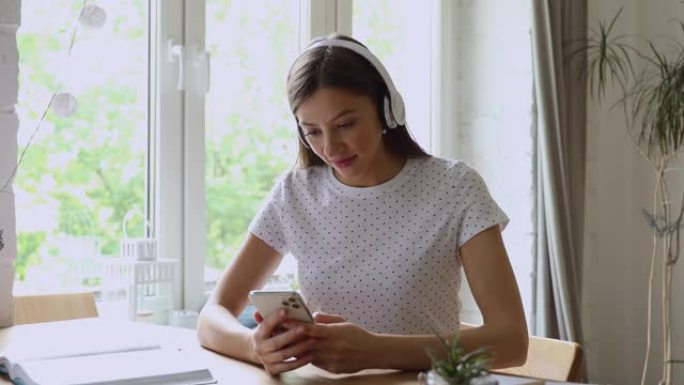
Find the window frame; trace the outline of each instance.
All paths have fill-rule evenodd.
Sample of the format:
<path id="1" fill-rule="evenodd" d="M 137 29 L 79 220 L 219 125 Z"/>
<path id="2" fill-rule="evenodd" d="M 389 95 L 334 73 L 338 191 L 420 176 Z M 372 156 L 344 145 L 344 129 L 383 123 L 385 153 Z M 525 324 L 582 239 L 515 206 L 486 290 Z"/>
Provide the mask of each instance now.
<path id="1" fill-rule="evenodd" d="M 205 205 L 205 93 L 202 68 L 192 65 L 193 53 L 204 52 L 205 40 L 206 0 L 148 0 L 149 14 L 148 152 L 146 162 L 146 182 L 145 214 L 153 225 L 148 236 L 157 238 L 159 257 L 180 261 L 173 286 L 174 308 L 199 310 L 209 295 L 204 289 L 204 270 L 206 243 Z M 430 129 L 430 152 L 440 156 L 455 157 L 459 154 L 455 139 L 459 135 L 451 103 L 457 95 L 453 90 L 456 57 L 453 45 L 457 32 L 453 23 L 458 7 L 449 0 L 433 0 L 428 3 L 434 21 L 431 35 Z M 300 14 L 299 46 L 302 51 L 313 37 L 325 35 L 334 31 L 352 36 L 353 0 L 299 0 Z M 186 55 L 182 76 L 185 80 L 183 90 L 178 87 L 180 65 L 178 58 L 172 52 L 172 45 L 182 46 Z"/>
<path id="2" fill-rule="evenodd" d="M 154 224 L 154 231 L 158 241 L 158 252 L 160 258 L 184 261 L 184 209 L 184 174 L 183 170 L 184 154 L 183 144 L 184 124 L 184 95 L 177 90 L 178 66 L 172 59 L 169 43 L 184 44 L 183 18 L 184 14 L 184 0 L 151 0 L 150 7 L 151 14 L 150 43 L 150 130 L 152 134 L 149 140 L 153 151 L 150 155 L 153 165 L 151 169 L 154 174 L 150 179 L 153 183 L 148 193 L 154 202 L 150 216 Z M 184 308 L 182 287 L 183 271 L 178 271 L 173 285 L 174 308 Z"/>
<path id="3" fill-rule="evenodd" d="M 205 45 L 205 17 L 206 1 L 164 0 L 150 0 L 156 3 L 159 14 L 155 79 L 156 83 L 154 117 L 155 146 L 158 151 L 155 157 L 155 203 L 153 216 L 159 242 L 160 257 L 181 260 L 181 267 L 175 287 L 176 308 L 199 310 L 211 293 L 204 290 L 204 269 L 206 244 L 205 205 L 205 165 L 204 90 L 197 88 L 197 69 L 185 64 L 185 76 L 187 88 L 181 92 L 176 90 L 178 63 L 169 60 L 169 40 L 173 39 L 188 50 L 203 50 Z M 452 20 L 458 20 L 458 6 L 449 0 L 435 0 L 428 3 L 434 21 L 431 33 L 431 61 L 430 152 L 438 156 L 459 157 L 458 139 L 460 134 L 454 109 L 450 107 L 458 94 L 454 89 L 458 57 L 453 42 L 457 39 L 458 31 Z M 304 49 L 311 39 L 335 31 L 352 35 L 352 0 L 300 0 L 300 51 Z M 462 297 L 464 309 L 477 309 L 477 305 L 466 295 Z"/>
<path id="4" fill-rule="evenodd" d="M 151 91 L 150 125 L 153 135 L 150 157 L 153 163 L 150 194 L 155 202 L 148 214 L 153 219 L 159 244 L 159 254 L 161 258 L 179 260 L 181 267 L 174 285 L 175 308 L 199 310 L 210 294 L 204 291 L 204 266 L 206 245 L 205 202 L 205 129 L 204 122 L 205 92 L 200 71 L 190 63 L 195 52 L 204 52 L 206 0 L 151 0 L 152 19 L 151 37 L 151 49 L 155 54 L 151 56 Z M 304 48 L 312 38 L 335 31 L 351 35 L 351 0 L 300 0 L 300 50 Z M 170 51 L 171 44 L 183 45 L 185 53 L 184 74 L 184 90 L 177 90 L 179 64 Z"/>

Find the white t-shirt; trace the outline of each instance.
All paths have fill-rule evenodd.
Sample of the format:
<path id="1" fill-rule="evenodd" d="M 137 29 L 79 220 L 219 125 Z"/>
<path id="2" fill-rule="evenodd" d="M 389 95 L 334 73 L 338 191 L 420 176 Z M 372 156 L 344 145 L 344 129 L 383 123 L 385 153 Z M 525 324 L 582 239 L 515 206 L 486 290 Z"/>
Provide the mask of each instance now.
<path id="1" fill-rule="evenodd" d="M 490 227 L 499 224 L 503 230 L 509 219 L 491 197 L 480 175 L 463 162 L 429 156 L 420 158 L 409 158 L 401 172 L 392 179 L 378 186 L 366 187 L 350 187 L 338 181 L 328 166 L 320 166 L 290 171 L 277 182 L 249 227 L 249 231 L 282 254 L 291 253 L 297 260 L 301 292 L 311 310 L 337 314 L 372 332 L 398 334 L 432 334 L 436 332 L 455 332 L 458 328 L 460 303 L 458 297 L 461 279 L 458 249 L 473 236 Z"/>

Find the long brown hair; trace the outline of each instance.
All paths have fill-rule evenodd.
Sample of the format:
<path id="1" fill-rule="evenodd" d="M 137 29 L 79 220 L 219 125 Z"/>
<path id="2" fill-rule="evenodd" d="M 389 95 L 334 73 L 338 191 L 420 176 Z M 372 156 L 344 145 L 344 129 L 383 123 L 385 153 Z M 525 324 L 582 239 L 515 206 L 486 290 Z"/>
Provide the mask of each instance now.
<path id="1" fill-rule="evenodd" d="M 348 49 L 340 47 L 323 46 L 306 51 L 297 58 L 290 69 L 287 80 L 288 99 L 293 115 L 304 101 L 320 88 L 335 88 L 347 90 L 354 93 L 368 97 L 375 102 L 379 119 L 386 133 L 383 137 L 384 144 L 389 153 L 403 157 L 421 157 L 429 155 L 415 141 L 411 136 L 405 124 L 390 130 L 384 118 L 383 101 L 389 93 L 387 86 L 379 73 L 371 63 L 360 55 Z M 299 140 L 298 165 L 303 168 L 320 165 L 325 165 L 325 162 Z M 315 40 L 311 44 L 327 39 L 342 39 L 353 42 L 367 48 L 356 39 L 335 33 Z M 301 139 L 301 129 L 297 121 L 297 129 Z"/>

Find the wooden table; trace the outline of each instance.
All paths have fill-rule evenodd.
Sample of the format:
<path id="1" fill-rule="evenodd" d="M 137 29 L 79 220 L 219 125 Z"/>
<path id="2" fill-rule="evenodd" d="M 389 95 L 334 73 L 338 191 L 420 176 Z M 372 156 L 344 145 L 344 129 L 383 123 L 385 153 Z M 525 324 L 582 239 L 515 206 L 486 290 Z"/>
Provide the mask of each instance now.
<path id="1" fill-rule="evenodd" d="M 165 326 L 108 320 L 100 318 L 84 319 L 14 326 L 0 329 L 0 357 L 4 351 L 15 346 L 23 346 L 38 350 L 49 341 L 53 345 L 67 345 L 75 341 L 105 335 L 109 338 L 122 338 L 135 341 L 154 341 L 164 347 L 184 351 L 206 364 L 219 384 L 262 385 L 312 385 L 317 384 L 342 385 L 418 385 L 417 372 L 402 372 L 387 370 L 366 370 L 358 373 L 341 375 L 332 374 L 309 365 L 276 377 L 269 376 L 262 368 L 223 356 L 202 348 L 197 341 L 195 330 Z M 12 384 L 6 376 L 0 376 L 0 385 Z M 552 382 L 547 381 L 545 385 L 561 385 L 570 383 Z"/>
<path id="2" fill-rule="evenodd" d="M 223 356 L 204 349 L 198 344 L 194 330 L 139 323 L 127 323 L 119 321 L 109 321 L 98 318 L 85 319 L 16 326 L 0 329 L 0 354 L 16 344 L 27 345 L 38 350 L 48 338 L 53 345 L 55 342 L 67 344 L 74 339 L 82 339 L 106 333 L 114 337 L 131 339 L 140 336 L 147 340 L 151 337 L 165 347 L 182 350 L 202 359 L 220 384 L 262 385 L 271 384 L 308 385 L 312 384 L 359 385 L 371 384 L 376 385 L 418 385 L 417 372 L 402 372 L 379 370 L 371 370 L 349 375 L 334 375 L 309 365 L 277 377 L 270 377 L 262 368 Z M 0 385 L 12 384 L 6 376 L 0 376 Z"/>

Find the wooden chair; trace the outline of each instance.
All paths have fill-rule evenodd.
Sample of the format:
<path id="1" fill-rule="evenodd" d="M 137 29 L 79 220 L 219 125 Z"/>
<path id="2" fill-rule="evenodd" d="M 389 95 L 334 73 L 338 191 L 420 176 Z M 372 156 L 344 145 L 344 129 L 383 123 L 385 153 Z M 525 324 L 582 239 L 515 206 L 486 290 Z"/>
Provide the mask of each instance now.
<path id="1" fill-rule="evenodd" d="M 78 293 L 22 296 L 15 297 L 15 324 L 26 324 L 84 318 L 97 317 L 98 313 L 95 304 L 94 297 L 92 292 Z"/>
<path id="2" fill-rule="evenodd" d="M 576 343 L 546 338 L 531 336 L 528 347 L 527 361 L 523 366 L 503 369 L 491 370 L 497 373 L 533 377 L 553 381 L 560 381 L 581 382 L 581 376 L 582 350 L 580 345 Z"/>

